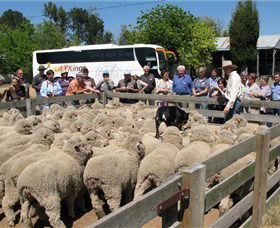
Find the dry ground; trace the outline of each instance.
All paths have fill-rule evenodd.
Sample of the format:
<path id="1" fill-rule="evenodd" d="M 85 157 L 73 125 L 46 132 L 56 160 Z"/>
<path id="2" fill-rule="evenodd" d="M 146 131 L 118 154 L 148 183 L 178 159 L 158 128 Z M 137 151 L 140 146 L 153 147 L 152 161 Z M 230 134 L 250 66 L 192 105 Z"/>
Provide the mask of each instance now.
<path id="1" fill-rule="evenodd" d="M 272 203 L 271 207 L 267 208 L 266 213 L 264 219 L 264 225 L 267 227 L 279 227 L 280 225 L 280 195 L 278 195 L 277 199 Z"/>

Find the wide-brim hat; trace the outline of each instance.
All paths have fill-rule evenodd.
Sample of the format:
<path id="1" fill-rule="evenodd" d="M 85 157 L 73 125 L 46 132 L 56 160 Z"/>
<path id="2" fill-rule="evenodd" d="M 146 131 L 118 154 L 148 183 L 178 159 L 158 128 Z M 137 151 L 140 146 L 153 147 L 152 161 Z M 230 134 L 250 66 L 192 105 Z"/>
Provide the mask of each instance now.
<path id="1" fill-rule="evenodd" d="M 79 78 L 83 78 L 87 77 L 87 76 L 81 73 L 77 73 L 76 76 L 76 78 L 81 77 Z"/>
<path id="2" fill-rule="evenodd" d="M 40 65 L 38 68 L 38 70 L 45 70 L 48 69 L 44 67 L 46 66 Z"/>
<path id="3" fill-rule="evenodd" d="M 231 63 L 233 62 L 229 60 L 225 60 L 224 62 L 223 60 L 222 67 L 220 69 L 230 68 L 237 69 L 237 66 Z"/>

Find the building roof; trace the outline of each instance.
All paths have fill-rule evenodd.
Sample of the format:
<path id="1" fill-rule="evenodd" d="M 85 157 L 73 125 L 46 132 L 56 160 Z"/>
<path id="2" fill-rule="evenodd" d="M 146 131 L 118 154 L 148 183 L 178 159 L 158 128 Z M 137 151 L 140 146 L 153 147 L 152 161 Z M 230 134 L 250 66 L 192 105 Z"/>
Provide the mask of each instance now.
<path id="1" fill-rule="evenodd" d="M 258 50 L 263 49 L 280 49 L 280 35 L 260 35 L 257 44 L 257 48 Z M 218 51 L 229 51 L 230 49 L 229 37 L 218 37 L 216 42 Z"/>

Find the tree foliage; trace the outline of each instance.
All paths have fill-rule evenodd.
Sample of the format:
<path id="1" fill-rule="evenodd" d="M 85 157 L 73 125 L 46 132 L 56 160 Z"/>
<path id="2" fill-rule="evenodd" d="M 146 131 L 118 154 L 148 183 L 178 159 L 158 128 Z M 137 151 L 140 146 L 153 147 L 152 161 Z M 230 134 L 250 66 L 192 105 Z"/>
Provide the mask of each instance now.
<path id="1" fill-rule="evenodd" d="M 11 10 L 4 11 L 2 16 L 0 18 L 0 24 L 5 25 L 11 28 L 14 28 L 21 24 L 25 23 L 29 23 L 29 21 L 25 18 L 21 12 L 15 11 Z"/>
<path id="2" fill-rule="evenodd" d="M 229 29 L 230 39 L 230 49 L 234 60 L 243 70 L 246 66 L 250 68 L 255 64 L 257 53 L 257 43 L 259 35 L 259 18 L 258 11 L 256 7 L 256 3 L 255 3 L 250 0 L 245 0 L 247 1 L 238 2 L 235 10 L 232 16 Z"/>
<path id="3" fill-rule="evenodd" d="M 44 50 L 49 49 L 62 48 L 66 46 L 67 45 L 67 41 L 66 36 L 65 34 L 61 32 L 60 28 L 50 21 L 43 21 L 42 23 L 37 25 L 35 29 L 34 35 L 34 39 L 35 45 L 38 49 L 42 49 Z"/>
<path id="4" fill-rule="evenodd" d="M 23 68 L 24 72 L 31 72 L 32 66 L 32 53 L 36 48 L 35 41 L 34 43 L 33 37 L 29 36 L 34 32 L 33 26 L 28 23 L 24 23 L 19 26 L 12 28 L 6 25 L 0 25 L 0 49 L 4 60 L 2 65 L 0 66 L 3 73 L 9 73 L 14 72 L 19 67 Z"/>
<path id="5" fill-rule="evenodd" d="M 215 41 L 215 33 L 213 28 L 191 14 L 185 11 L 180 7 L 169 4 L 165 6 L 157 6 L 146 13 L 142 12 L 142 16 L 137 19 L 137 26 L 132 31 L 128 32 L 124 29 L 122 39 L 125 37 L 131 43 L 136 43 L 157 44 L 178 54 L 180 63 L 181 63 L 194 68 L 210 63 L 211 61 L 210 53 L 216 50 Z"/>
<path id="6" fill-rule="evenodd" d="M 228 33 L 227 29 L 223 20 L 217 19 L 216 20 L 211 17 L 207 16 L 204 16 L 199 18 L 209 26 L 213 28 L 216 37 L 220 37 L 227 36 L 228 34 Z"/>

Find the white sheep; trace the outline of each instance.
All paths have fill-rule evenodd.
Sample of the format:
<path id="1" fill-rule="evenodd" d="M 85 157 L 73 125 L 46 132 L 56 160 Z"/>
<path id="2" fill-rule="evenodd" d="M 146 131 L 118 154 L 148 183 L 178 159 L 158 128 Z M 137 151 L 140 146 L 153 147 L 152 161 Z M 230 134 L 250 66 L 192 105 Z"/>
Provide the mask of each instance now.
<path id="1" fill-rule="evenodd" d="M 136 135 L 133 135 L 125 139 L 126 144 L 133 144 L 133 148 L 126 150 L 123 149 L 115 151 L 111 153 L 91 158 L 86 166 L 84 173 L 84 182 L 90 194 L 93 208 L 99 218 L 103 217 L 108 211 L 103 211 L 103 205 L 108 204 L 110 212 L 114 211 L 121 206 L 121 199 L 122 195 L 125 195 L 128 202 L 133 199 L 133 191 L 136 185 L 137 173 L 140 161 L 144 156 L 145 148 L 141 141 L 140 137 Z"/>
<path id="2" fill-rule="evenodd" d="M 153 151 L 142 160 L 137 177 L 137 183 L 134 197 L 138 198 L 147 192 L 158 186 L 163 182 L 170 176 L 174 174 L 174 160 L 178 151 L 182 148 L 182 138 L 180 133 L 177 127 L 170 126 L 166 128 L 166 129 L 162 136 L 162 140 L 163 142 L 160 147 Z"/>
<path id="3" fill-rule="evenodd" d="M 65 226 L 60 217 L 61 206 L 60 204 L 62 200 L 65 200 L 68 210 L 69 217 L 75 217 L 74 204 L 75 200 L 83 191 L 83 180 L 82 178 L 84 167 L 90 156 L 90 151 L 86 149 L 85 144 L 79 137 L 73 137 L 65 143 L 63 147 L 63 152 L 57 154 L 51 158 L 38 161 L 28 166 L 20 175 L 17 184 L 18 193 L 19 191 L 22 206 L 21 209 L 21 219 L 26 226 L 32 226 L 32 223 L 29 210 L 30 210 L 30 206 L 38 207 L 37 205 L 33 205 L 33 198 L 45 209 L 45 213 L 48 215 L 50 224 L 54 227 L 65 227 Z"/>

